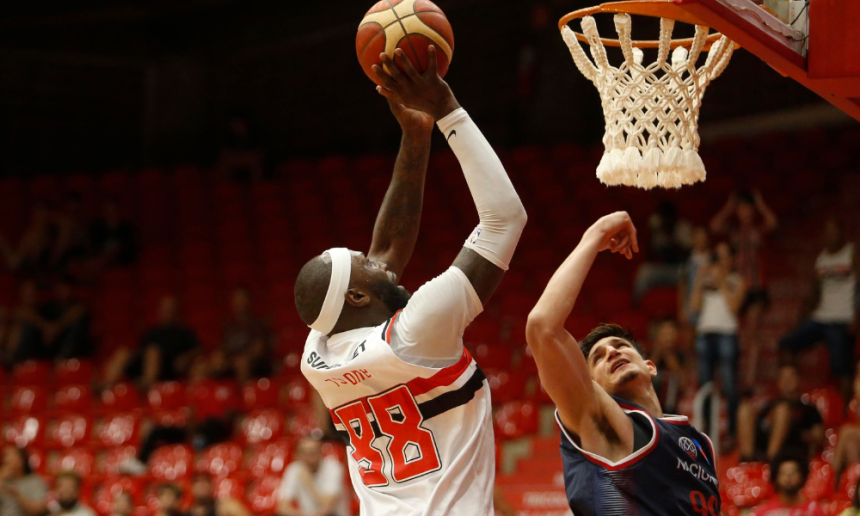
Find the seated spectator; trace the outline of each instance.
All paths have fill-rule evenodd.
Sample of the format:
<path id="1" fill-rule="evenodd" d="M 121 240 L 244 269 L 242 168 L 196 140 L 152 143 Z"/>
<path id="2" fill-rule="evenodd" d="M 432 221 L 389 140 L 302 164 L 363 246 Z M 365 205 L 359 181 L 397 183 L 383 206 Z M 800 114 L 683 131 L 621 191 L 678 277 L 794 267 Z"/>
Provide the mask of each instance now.
<path id="1" fill-rule="evenodd" d="M 233 318 L 225 324 L 224 339 L 221 349 L 215 352 L 210 359 L 211 374 L 217 378 L 235 377 L 238 382 L 243 383 L 249 379 L 270 376 L 272 372 L 271 347 L 272 336 L 266 324 L 252 312 L 249 290 L 243 288 L 239 288 L 234 291 L 232 300 Z"/>
<path id="2" fill-rule="evenodd" d="M 749 516 L 825 516 L 817 502 L 806 500 L 800 493 L 806 482 L 809 473 L 807 462 L 803 459 L 790 456 L 781 456 L 773 461 L 771 468 L 771 478 L 776 494 L 772 499 L 753 509 Z"/>
<path id="3" fill-rule="evenodd" d="M 348 502 L 344 487 L 345 470 L 343 465 L 335 459 L 323 457 L 321 441 L 305 437 L 300 440 L 296 447 L 294 461 L 286 468 L 279 491 L 277 511 L 278 516 L 349 516 Z"/>
<path id="4" fill-rule="evenodd" d="M 177 299 L 172 296 L 166 296 L 159 302 L 159 324 L 145 332 L 140 342 L 138 351 L 133 353 L 125 348 L 118 350 L 110 360 L 106 368 L 105 381 L 108 386 L 117 382 L 124 376 L 136 379 L 143 390 L 156 382 L 161 381 L 178 380 L 186 377 L 193 362 L 200 350 L 198 338 L 193 331 L 182 324 L 179 317 L 179 307 Z"/>
<path id="5" fill-rule="evenodd" d="M 40 516 L 47 510 L 47 499 L 48 487 L 39 475 L 32 472 L 29 462 L 29 455 L 24 448 L 17 448 L 12 445 L 5 445 L 2 450 L 2 463 L 0 463 L 0 516 Z"/>
<path id="6" fill-rule="evenodd" d="M 250 511 L 238 500 L 234 498 L 229 498 L 216 500 L 214 496 L 214 489 L 212 480 L 207 474 L 196 474 L 193 479 L 191 489 L 192 499 L 192 503 L 186 516 L 250 516 Z"/>
<path id="7" fill-rule="evenodd" d="M 824 225 L 824 246 L 815 263 L 816 277 L 814 295 L 807 306 L 808 314 L 795 331 L 779 340 L 779 348 L 791 354 L 824 341 L 828 344 L 832 375 L 840 379 L 841 392 L 847 401 L 851 393 L 851 368 L 854 363 L 855 332 L 860 306 L 856 301 L 857 290 L 856 286 L 860 273 L 860 262 L 852 244 L 846 240 L 843 227 L 838 220 L 830 218 Z"/>
<path id="8" fill-rule="evenodd" d="M 657 211 L 649 219 L 650 237 L 648 241 L 646 261 L 639 267 L 634 284 L 633 297 L 634 302 L 638 302 L 647 291 L 656 287 L 677 285 L 679 276 L 679 270 L 687 255 L 690 244 L 690 225 L 685 221 L 678 218 L 675 205 L 667 200 L 659 204 Z"/>
<path id="9" fill-rule="evenodd" d="M 114 496 L 109 516 L 133 516 L 135 507 L 134 501 L 131 493 L 124 491 L 120 491 Z"/>
<path id="10" fill-rule="evenodd" d="M 71 285 L 66 280 L 61 280 L 56 283 L 53 298 L 43 303 L 38 303 L 38 292 L 35 282 L 27 281 L 21 286 L 20 303 L 16 310 L 15 317 L 18 324 L 17 342 L 12 343 L 11 362 L 15 363 L 30 359 L 61 359 L 86 357 L 91 353 L 89 338 L 89 322 L 88 311 L 83 304 L 74 299 Z"/>
<path id="11" fill-rule="evenodd" d="M 100 270 L 113 266 L 128 266 L 136 260 L 137 251 L 134 226 L 129 222 L 121 218 L 119 204 L 114 201 L 109 201 L 104 204 L 102 217 L 95 220 L 90 224 L 89 233 L 91 251 Z"/>
<path id="12" fill-rule="evenodd" d="M 50 263 L 52 270 L 63 270 L 72 262 L 86 257 L 89 245 L 87 226 L 81 213 L 82 203 L 80 195 L 76 193 L 69 193 L 63 201 L 63 207 L 55 213 L 56 239 L 50 255 Z"/>
<path id="13" fill-rule="evenodd" d="M 823 446 L 825 437 L 823 421 L 817 409 L 813 406 L 802 402 L 799 386 L 799 371 L 794 364 L 787 364 L 780 367 L 777 384 L 779 397 L 765 405 L 756 418 L 751 402 L 745 401 L 738 412 L 738 436 L 742 460 L 752 460 L 765 461 L 774 459 L 777 455 L 786 453 L 800 457 L 808 457 L 815 451 Z"/>
<path id="14" fill-rule="evenodd" d="M 860 424 L 855 424 L 846 423 L 839 430 L 834 456 L 832 464 L 836 479 L 836 485 L 838 485 L 845 468 L 850 464 L 860 461 Z M 855 374 L 853 383 L 854 399 L 860 400 L 860 361 L 855 367 Z"/>
<path id="15" fill-rule="evenodd" d="M 746 380 L 749 385 L 754 384 L 757 367 L 757 359 L 760 346 L 761 324 L 769 299 L 763 269 L 763 252 L 766 236 L 778 228 L 778 219 L 766 204 L 758 190 L 743 190 L 732 195 L 724 207 L 711 221 L 710 228 L 713 235 L 727 235 L 737 252 L 736 263 L 737 270 L 745 284 L 746 294 L 739 313 L 745 317 L 745 327 L 749 343 L 748 353 L 745 361 L 748 367 Z M 762 221 L 757 223 L 756 214 L 761 216 Z M 729 223 L 732 217 L 736 218 L 736 224 Z"/>
<path id="16" fill-rule="evenodd" d="M 740 354 L 740 348 L 738 336 L 738 314 L 745 295 L 745 286 L 742 279 L 734 270 L 734 251 L 729 244 L 724 242 L 717 245 L 713 263 L 700 268 L 695 280 L 690 304 L 692 311 L 698 314 L 696 346 L 699 387 L 713 380 L 718 364 L 720 369 L 722 394 L 727 397 L 730 435 L 735 436 L 735 421 L 738 404 L 738 361 Z"/>
<path id="17" fill-rule="evenodd" d="M 158 507 L 153 516 L 185 516 L 185 514 L 181 509 L 181 505 L 183 493 L 181 488 L 175 484 L 171 483 L 165 483 L 158 486 L 156 494 Z"/>
<path id="18" fill-rule="evenodd" d="M 650 358 L 656 366 L 658 373 L 652 380 L 664 411 L 668 413 L 675 413 L 678 400 L 686 384 L 688 361 L 685 352 L 680 343 L 678 325 L 672 320 L 664 320 L 657 325 L 656 337 L 652 344 Z"/>
<path id="19" fill-rule="evenodd" d="M 82 480 L 80 476 L 73 472 L 65 472 L 58 474 L 55 480 L 55 487 L 57 499 L 49 504 L 49 508 L 51 516 L 96 516 L 95 511 L 89 507 L 80 500 L 80 489 L 82 484 Z"/>
<path id="20" fill-rule="evenodd" d="M 690 307 L 690 300 L 695 279 L 701 267 L 709 265 L 712 259 L 712 252 L 710 247 L 707 229 L 701 226 L 699 226 L 693 229 L 692 238 L 693 246 L 690 254 L 681 272 L 679 283 L 679 320 L 684 324 L 690 324 L 695 326 L 698 314 L 693 313 Z"/>

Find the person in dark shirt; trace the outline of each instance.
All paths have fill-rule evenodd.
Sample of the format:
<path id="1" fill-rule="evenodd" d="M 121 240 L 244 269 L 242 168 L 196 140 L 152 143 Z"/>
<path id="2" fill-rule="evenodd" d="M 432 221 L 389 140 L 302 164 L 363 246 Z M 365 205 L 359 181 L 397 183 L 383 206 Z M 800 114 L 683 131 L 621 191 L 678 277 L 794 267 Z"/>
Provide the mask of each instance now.
<path id="1" fill-rule="evenodd" d="M 97 267 L 103 269 L 112 265 L 127 266 L 135 261 L 137 252 L 135 238 L 135 230 L 133 224 L 121 219 L 119 205 L 113 201 L 105 202 L 102 218 L 94 220 L 91 224 L 89 229 L 92 252 L 95 258 Z"/>
<path id="2" fill-rule="evenodd" d="M 269 376 L 272 371 L 271 349 L 272 335 L 266 323 L 253 312 L 249 290 L 237 287 L 232 296 L 233 317 L 225 324 L 223 344 L 210 358 L 211 375 L 217 378 L 234 378 L 241 383 L 253 378 Z"/>
<path id="3" fill-rule="evenodd" d="M 159 324 L 145 332 L 140 341 L 138 350 L 133 353 L 125 348 L 118 350 L 111 359 L 106 367 L 105 382 L 108 386 L 114 384 L 124 376 L 136 379 L 142 388 L 146 389 L 154 382 L 176 380 L 185 378 L 200 349 L 198 338 L 195 333 L 180 322 L 178 300 L 172 296 L 165 296 L 159 303 Z"/>
<path id="4" fill-rule="evenodd" d="M 765 405 L 756 418 L 750 401 L 745 401 L 739 409 L 738 418 L 738 436 L 742 460 L 773 460 L 779 453 L 788 453 L 807 458 L 811 451 L 820 448 L 824 441 L 823 420 L 815 407 L 802 402 L 799 389 L 799 372 L 794 364 L 785 364 L 780 368 L 778 380 L 779 397 Z"/>

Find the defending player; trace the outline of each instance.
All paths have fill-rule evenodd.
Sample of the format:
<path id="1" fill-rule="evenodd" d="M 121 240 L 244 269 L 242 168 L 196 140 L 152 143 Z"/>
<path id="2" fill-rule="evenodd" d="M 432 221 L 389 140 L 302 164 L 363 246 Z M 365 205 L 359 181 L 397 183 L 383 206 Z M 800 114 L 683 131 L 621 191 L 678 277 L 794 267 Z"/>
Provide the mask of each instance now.
<path id="1" fill-rule="evenodd" d="M 367 255 L 341 248 L 331 249 L 308 262 L 301 271 L 295 287 L 296 305 L 302 319 L 312 328 L 305 345 L 301 369 L 330 410 L 336 427 L 349 442 L 351 479 L 361 502 L 361 515 L 408 515 L 486 516 L 493 515 L 494 451 L 489 387 L 481 370 L 463 346 L 462 334 L 500 284 L 526 221 L 526 213 L 498 157 L 471 119 L 458 104 L 447 84 L 437 75 L 435 50 L 431 46 L 429 70 L 420 75 L 399 49 L 396 53 L 397 64 L 383 55 L 386 70 L 375 68 L 384 85 L 378 92 L 388 98 L 405 132 L 393 178 L 377 219 L 370 250 Z M 459 160 L 481 220 L 449 269 L 411 294 L 397 284 L 413 251 L 418 231 L 425 171 L 434 119 Z"/>
<path id="2" fill-rule="evenodd" d="M 604 249 L 623 254 L 629 259 L 638 249 L 636 230 L 627 213 L 619 212 L 602 218 L 586 231 L 580 243 L 553 276 L 528 319 L 527 340 L 538 366 L 541 382 L 557 406 L 556 416 L 562 432 L 561 448 L 567 497 L 573 513 L 579 516 L 611 516 L 720 515 L 720 504 L 713 448 L 708 438 L 688 424 L 687 417 L 664 415 L 651 381 L 656 372 L 654 363 L 644 358 L 642 349 L 621 326 L 604 324 L 592 331 L 579 345 L 564 327 L 595 257 Z"/>

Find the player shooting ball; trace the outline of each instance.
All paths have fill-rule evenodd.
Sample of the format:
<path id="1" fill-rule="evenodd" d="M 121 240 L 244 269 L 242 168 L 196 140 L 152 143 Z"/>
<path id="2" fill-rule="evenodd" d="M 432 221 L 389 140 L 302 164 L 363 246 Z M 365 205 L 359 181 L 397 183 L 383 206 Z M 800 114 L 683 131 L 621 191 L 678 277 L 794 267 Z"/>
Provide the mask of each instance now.
<path id="1" fill-rule="evenodd" d="M 303 321 L 312 328 L 304 348 L 302 370 L 330 410 L 337 429 L 349 443 L 349 470 L 364 515 L 407 515 L 489 516 L 493 514 L 494 448 L 489 387 L 485 377 L 463 345 L 462 334 L 496 290 L 509 264 L 526 221 L 526 213 L 497 155 L 437 72 L 436 50 L 430 46 L 428 70 L 419 73 L 401 50 L 395 50 L 393 59 L 383 54 L 382 65 L 373 68 L 383 86 L 378 87 L 404 131 L 392 180 L 377 219 L 369 253 L 333 248 L 310 260 L 300 272 L 295 289 L 296 306 Z M 460 163 L 481 219 L 449 269 L 411 294 L 398 284 L 413 252 L 418 232 L 433 122 L 440 128 Z"/>
<path id="2" fill-rule="evenodd" d="M 576 248 L 555 273 L 528 319 L 527 341 L 538 366 L 541 382 L 557 406 L 556 416 L 561 429 L 561 447 L 567 496 L 573 514 L 588 516 L 636 515 L 645 516 L 688 515 L 719 516 L 720 506 L 714 452 L 709 439 L 690 425 L 686 417 L 664 414 L 650 379 L 657 374 L 656 365 L 646 358 L 642 349 L 629 333 L 618 325 L 606 324 L 597 327 L 580 344 L 564 328 L 565 320 L 570 316 L 585 279 L 597 255 L 606 250 L 631 258 L 638 249 L 636 229 L 627 213 L 617 212 L 602 218 L 587 230 Z"/>

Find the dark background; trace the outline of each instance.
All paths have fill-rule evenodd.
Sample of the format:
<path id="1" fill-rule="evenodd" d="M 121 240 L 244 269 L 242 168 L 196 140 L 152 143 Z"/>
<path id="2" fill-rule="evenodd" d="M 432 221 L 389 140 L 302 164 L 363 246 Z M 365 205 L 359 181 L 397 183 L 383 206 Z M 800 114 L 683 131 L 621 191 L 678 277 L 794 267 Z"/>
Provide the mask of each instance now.
<path id="1" fill-rule="evenodd" d="M 227 119 L 237 112 L 251 118 L 258 139 L 268 150 L 270 164 L 290 157 L 396 149 L 398 130 L 385 105 L 357 64 L 353 43 L 357 25 L 371 2 L 346 1 L 188 0 L 141 2 L 68 2 L 61 7 L 22 2 L 6 5 L 0 18 L 0 174 L 99 172 L 110 168 L 211 162 L 224 136 Z M 556 19 L 567 11 L 592 4 L 595 0 L 537 2 L 522 0 L 437 0 L 455 28 L 456 50 L 448 80 L 461 101 L 496 145 L 508 146 L 526 142 L 593 141 L 601 138 L 603 122 L 596 89 L 578 73 L 556 28 Z M 760 112 L 823 101 L 791 80 L 783 78 L 752 55 L 739 50 L 724 75 L 708 88 L 701 115 L 703 123 Z M 605 19 L 600 32 L 611 33 L 611 19 Z"/>

